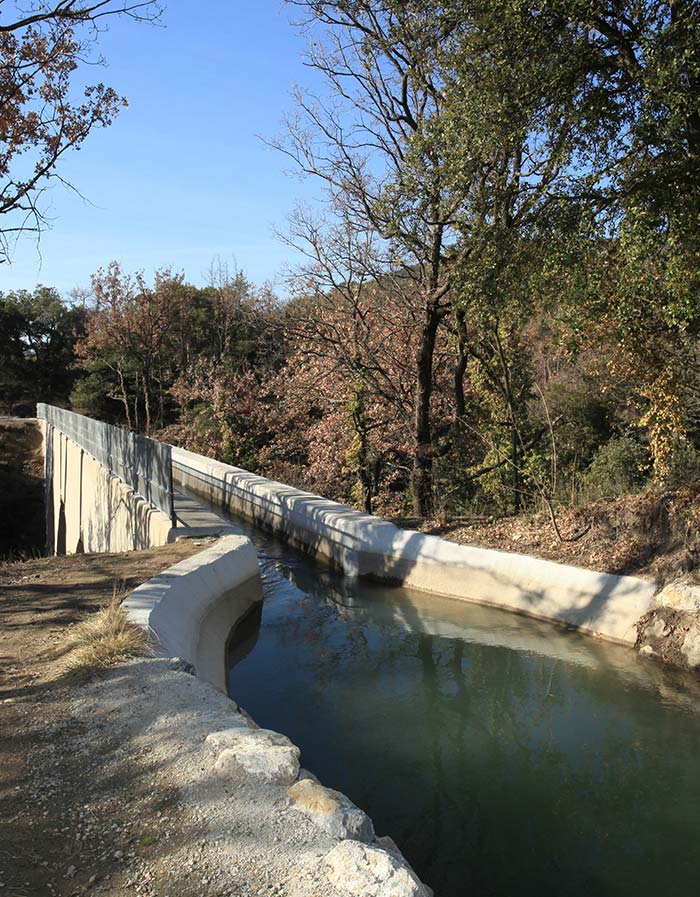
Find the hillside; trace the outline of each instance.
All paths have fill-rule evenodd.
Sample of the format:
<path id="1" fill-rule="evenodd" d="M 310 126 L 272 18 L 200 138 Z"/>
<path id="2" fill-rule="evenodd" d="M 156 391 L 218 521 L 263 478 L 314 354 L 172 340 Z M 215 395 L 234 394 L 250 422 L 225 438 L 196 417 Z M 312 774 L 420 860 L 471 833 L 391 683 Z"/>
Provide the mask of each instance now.
<path id="1" fill-rule="evenodd" d="M 37 421 L 7 418 L 0 420 L 0 559 L 42 553 L 45 541 L 42 436 Z"/>

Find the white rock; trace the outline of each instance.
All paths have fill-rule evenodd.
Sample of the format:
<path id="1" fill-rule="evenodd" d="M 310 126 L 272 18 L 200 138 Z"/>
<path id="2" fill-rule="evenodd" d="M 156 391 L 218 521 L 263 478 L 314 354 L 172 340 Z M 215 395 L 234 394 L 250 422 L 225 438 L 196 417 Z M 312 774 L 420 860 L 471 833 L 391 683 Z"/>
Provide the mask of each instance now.
<path id="1" fill-rule="evenodd" d="M 345 840 L 336 845 L 325 857 L 328 878 L 342 892 L 362 897 L 430 897 L 432 891 L 422 884 L 404 860 L 395 854 L 351 840 Z"/>
<path id="2" fill-rule="evenodd" d="M 647 637 L 651 636 L 657 638 L 663 638 L 670 634 L 670 629 L 664 620 L 657 617 L 646 630 L 646 635 Z"/>
<path id="3" fill-rule="evenodd" d="M 308 778 L 297 782 L 288 789 L 288 794 L 293 803 L 293 807 L 301 812 L 315 823 L 320 828 L 337 839 L 352 839 L 368 843 L 374 839 L 374 831 L 372 823 L 368 816 L 341 793 L 327 788 Z"/>
<path id="4" fill-rule="evenodd" d="M 374 845 L 391 853 L 397 854 L 401 857 L 401 853 L 396 843 L 390 836 L 378 836 L 375 838 Z"/>
<path id="5" fill-rule="evenodd" d="M 241 731 L 247 731 L 248 727 L 243 717 L 239 716 L 238 718 L 233 717 L 230 721 L 234 724 L 225 729 L 209 733 L 206 737 L 206 743 L 211 745 L 212 747 L 221 749 L 234 746 L 238 743 Z"/>
<path id="6" fill-rule="evenodd" d="M 673 583 L 666 586 L 659 595 L 657 603 L 662 606 L 668 607 L 674 610 L 689 612 L 700 612 L 700 588 L 691 586 L 684 583 Z"/>
<path id="7" fill-rule="evenodd" d="M 687 633 L 681 646 L 681 652 L 685 657 L 689 668 L 693 669 L 700 666 L 700 628 L 696 625 L 691 627 Z"/>
<path id="8" fill-rule="evenodd" d="M 177 672 L 183 672 L 194 676 L 196 673 L 194 666 L 190 663 L 179 657 L 171 657 L 168 662 L 170 669 Z"/>
<path id="9" fill-rule="evenodd" d="M 289 784 L 295 780 L 299 771 L 299 749 L 281 734 L 262 729 L 232 728 L 222 732 L 214 733 L 207 737 L 207 741 L 217 747 L 225 747 L 216 760 L 215 767 L 216 772 L 220 777 L 228 779 L 243 779 L 247 777 L 266 783 Z"/>

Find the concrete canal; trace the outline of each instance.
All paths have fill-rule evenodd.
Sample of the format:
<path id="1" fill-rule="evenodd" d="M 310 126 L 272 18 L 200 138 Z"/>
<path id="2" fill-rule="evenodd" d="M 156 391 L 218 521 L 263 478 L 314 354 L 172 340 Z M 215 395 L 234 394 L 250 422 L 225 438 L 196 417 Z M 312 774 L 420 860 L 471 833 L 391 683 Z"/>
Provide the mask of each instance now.
<path id="1" fill-rule="evenodd" d="M 247 523 L 233 520 L 257 544 L 266 598 L 260 612 L 243 621 L 231 638 L 228 657 L 230 694 L 263 726 L 283 732 L 302 748 L 302 763 L 326 785 L 345 792 L 373 818 L 378 834 L 391 834 L 420 877 L 440 896 L 603 897 L 694 894 L 700 870 L 700 692 L 694 680 L 666 671 L 626 649 L 510 614 L 406 589 L 349 581 Z"/>

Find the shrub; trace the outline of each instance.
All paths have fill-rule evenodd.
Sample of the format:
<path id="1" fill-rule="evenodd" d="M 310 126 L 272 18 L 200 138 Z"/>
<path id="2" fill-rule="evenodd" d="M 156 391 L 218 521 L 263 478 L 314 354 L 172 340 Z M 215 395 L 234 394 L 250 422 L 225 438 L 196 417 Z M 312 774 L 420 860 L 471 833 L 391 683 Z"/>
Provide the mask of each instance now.
<path id="1" fill-rule="evenodd" d="M 700 481 L 700 453 L 687 439 L 677 439 L 672 448 L 668 463 L 668 469 L 663 484 L 668 489 L 676 489 L 684 485 Z"/>
<path id="2" fill-rule="evenodd" d="M 643 486 L 646 480 L 650 462 L 648 453 L 644 446 L 629 436 L 621 436 L 613 438 L 599 448 L 589 466 L 582 476 L 581 487 L 581 496 L 584 501 L 593 501 L 609 499 L 637 491 Z"/>
<path id="3" fill-rule="evenodd" d="M 69 635 L 65 648 L 67 654 L 63 667 L 65 675 L 70 681 L 85 682 L 99 671 L 134 657 L 147 655 L 148 651 L 148 642 L 145 632 L 127 619 L 120 607 L 120 597 L 115 594 L 110 604 L 74 626 Z"/>

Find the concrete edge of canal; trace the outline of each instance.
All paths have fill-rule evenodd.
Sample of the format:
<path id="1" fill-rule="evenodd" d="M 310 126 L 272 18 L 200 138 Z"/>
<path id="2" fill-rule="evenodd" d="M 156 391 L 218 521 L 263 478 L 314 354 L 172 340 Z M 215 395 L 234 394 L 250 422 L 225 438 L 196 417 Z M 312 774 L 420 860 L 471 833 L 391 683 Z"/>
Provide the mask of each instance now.
<path id="1" fill-rule="evenodd" d="M 177 736 L 198 743 L 199 776 L 204 772 L 215 791 L 213 816 L 225 818 L 229 811 L 233 829 L 253 801 L 258 819 L 265 806 L 265 827 L 278 824 L 287 830 L 291 817 L 304 818 L 306 836 L 297 856 L 302 867 L 318 866 L 305 871 L 304 876 L 321 884 L 323 897 L 339 894 L 360 897 L 431 897 L 432 891 L 420 882 L 390 837 L 377 838 L 371 820 L 342 793 L 324 787 L 314 776 L 300 767 L 300 750 L 284 735 L 260 728 L 226 696 L 226 648 L 230 632 L 263 598 L 255 548 L 245 536 L 225 534 L 212 546 L 162 572 L 135 589 L 121 604 L 129 620 L 148 630 L 156 654 L 169 659 L 165 667 L 158 663 L 147 666 L 151 693 L 156 685 L 161 698 L 183 722 Z M 259 828 L 260 862 L 276 866 L 278 858 L 270 854 L 264 832 Z M 192 672 L 200 683 L 196 689 L 182 687 L 192 677 L 173 677 L 173 672 Z M 172 737 L 167 725 L 152 737 L 163 743 Z M 229 528 L 212 514 L 212 531 L 225 532 Z M 299 876 L 292 861 L 289 874 L 294 878 Z M 299 834 L 296 830 L 288 835 L 291 845 Z M 135 671 L 134 664 L 124 668 L 124 675 Z M 208 708 L 202 719 L 203 702 Z"/>
<path id="2" fill-rule="evenodd" d="M 657 588 L 653 583 L 634 577 L 605 574 L 528 556 L 452 543 L 435 536 L 399 529 L 391 523 L 321 497 L 316 496 L 181 449 L 172 448 L 174 482 L 223 510 L 240 515 L 325 559 L 349 576 L 367 576 L 462 600 L 493 606 L 586 632 L 596 637 L 633 646 L 638 640 L 637 623 L 657 605 Z"/>

